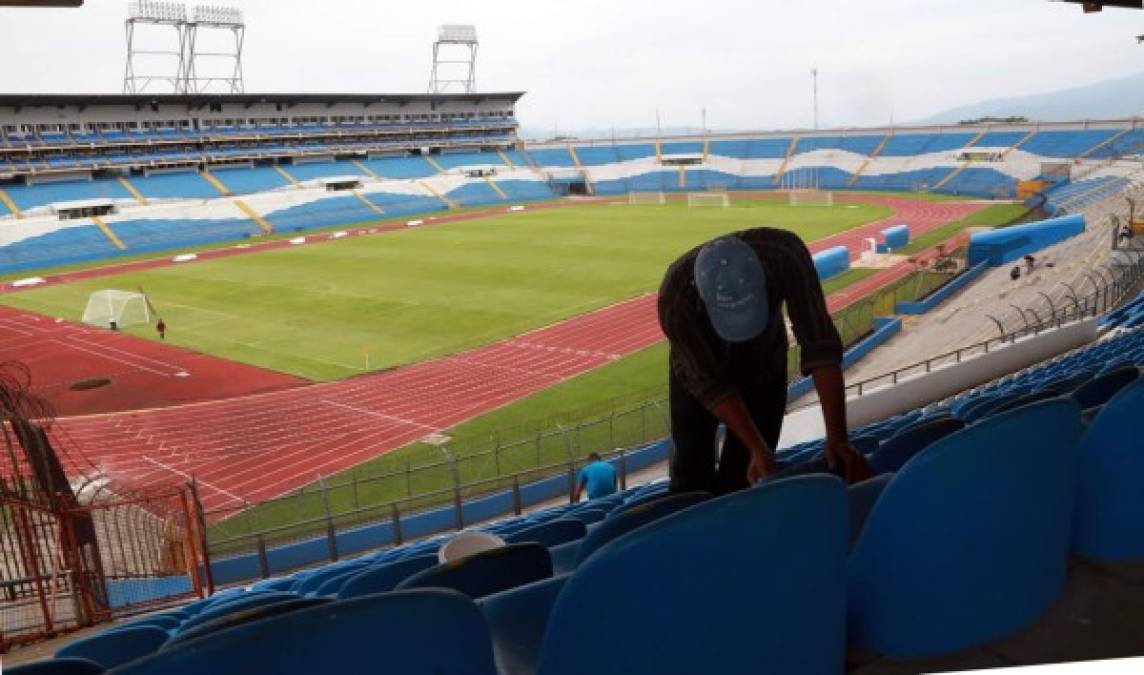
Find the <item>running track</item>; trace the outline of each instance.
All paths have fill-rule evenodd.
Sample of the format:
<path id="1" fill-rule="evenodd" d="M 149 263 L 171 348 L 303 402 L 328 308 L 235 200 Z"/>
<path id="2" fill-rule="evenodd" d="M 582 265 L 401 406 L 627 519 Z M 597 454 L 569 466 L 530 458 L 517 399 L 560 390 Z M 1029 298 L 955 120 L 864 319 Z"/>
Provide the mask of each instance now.
<path id="1" fill-rule="evenodd" d="M 286 388 L 266 393 L 175 407 L 62 419 L 52 427 L 53 438 L 63 448 L 72 472 L 90 474 L 93 467 L 124 487 L 155 486 L 196 476 L 206 509 L 233 508 L 270 498 L 541 390 L 663 340 L 655 315 L 655 296 L 648 294 L 542 329 L 464 353 L 372 375 L 326 384 Z M 909 222 L 914 236 L 983 207 L 978 203 L 913 201 L 880 196 L 847 196 L 896 208 L 894 216 L 811 244 L 812 252 L 843 244 L 857 257 L 862 241 L 890 223 Z M 907 262 L 864 279 L 860 287 L 847 289 L 845 297 L 831 296 L 830 304 L 834 309 L 911 270 Z"/>

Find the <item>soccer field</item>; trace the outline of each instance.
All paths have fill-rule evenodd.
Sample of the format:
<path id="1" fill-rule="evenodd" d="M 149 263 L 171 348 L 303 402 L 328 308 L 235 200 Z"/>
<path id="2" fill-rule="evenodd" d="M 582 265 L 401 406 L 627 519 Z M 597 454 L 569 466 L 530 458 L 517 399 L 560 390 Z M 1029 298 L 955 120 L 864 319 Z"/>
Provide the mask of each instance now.
<path id="1" fill-rule="evenodd" d="M 0 302 L 57 317 L 79 321 L 89 294 L 100 289 L 144 289 L 168 327 L 168 342 L 194 350 L 316 380 L 330 380 L 423 360 L 505 338 L 657 288 L 666 265 L 683 251 L 721 233 L 760 225 L 787 228 L 809 242 L 890 215 L 888 207 L 839 201 L 831 208 L 794 208 L 777 201 L 738 201 L 730 208 L 690 208 L 681 202 L 662 206 L 590 205 L 518 212 L 477 220 L 364 236 L 100 278 L 1 296 Z M 135 326 L 127 331 L 155 340 L 152 326 Z"/>

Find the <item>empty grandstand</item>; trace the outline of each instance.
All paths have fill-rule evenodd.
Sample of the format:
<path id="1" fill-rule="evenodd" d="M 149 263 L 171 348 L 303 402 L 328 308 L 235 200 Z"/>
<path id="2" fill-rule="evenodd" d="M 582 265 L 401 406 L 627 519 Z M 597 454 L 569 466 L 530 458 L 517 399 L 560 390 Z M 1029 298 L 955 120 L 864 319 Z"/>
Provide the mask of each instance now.
<path id="1" fill-rule="evenodd" d="M 142 0 L 129 9 L 127 94 L 0 94 L 0 666 L 18 675 L 346 672 L 482 675 L 610 673 L 764 673 L 886 675 L 1142 656 L 1144 340 L 1144 127 L 1126 111 L 1070 121 L 988 116 L 880 126 L 881 111 L 850 127 L 850 110 L 819 126 L 818 67 L 814 68 L 813 128 L 782 127 L 700 58 L 723 36 L 686 6 L 679 35 L 653 21 L 631 31 L 620 9 L 591 17 L 590 49 L 521 42 L 497 57 L 527 72 L 551 55 L 581 71 L 593 90 L 534 85 L 531 96 L 562 97 L 564 116 L 642 96 L 604 88 L 614 70 L 674 85 L 700 66 L 749 124 L 678 126 L 600 135 L 565 131 L 526 141 L 521 91 L 477 91 L 475 27 L 447 24 L 439 30 L 428 94 L 242 93 L 243 16 L 235 9 Z M 805 242 L 827 310 L 841 338 L 846 417 L 828 431 L 814 370 L 800 374 L 800 325 L 788 324 L 781 434 L 764 478 L 731 495 L 672 489 L 673 441 L 667 343 L 656 310 L 664 264 L 701 242 L 765 223 Z M 972 32 L 948 36 L 958 51 L 947 71 L 907 40 L 895 45 L 891 16 L 842 28 L 886 53 L 886 80 L 917 70 L 941 85 L 983 33 L 1058 41 L 1010 21 L 978 21 Z M 152 76 L 133 71 L 135 18 L 180 38 L 173 93 L 143 93 Z M 338 36 L 403 30 L 395 12 L 329 6 Z M 234 37 L 234 66 L 217 78 L 184 61 L 230 55 L 194 41 L 199 24 Z M 615 470 L 612 494 L 580 500 L 585 468 L 602 457 Z M 342 84 L 317 57 L 319 35 L 271 36 L 312 57 L 323 87 Z M 1001 61 L 996 70 L 1065 78 L 1046 60 Z M 377 38 L 369 70 L 406 68 L 405 57 Z M 760 82 L 785 68 L 761 30 L 741 34 L 766 46 Z M 534 6 L 514 11 L 512 30 L 531 40 Z M 847 485 L 838 442 L 869 475 Z M 741 346 L 716 340 L 710 359 L 720 369 Z M 736 30 L 732 13 L 705 7 L 720 32 Z M 767 82 L 763 107 L 795 98 Z M 815 27 L 776 24 L 809 44 Z M 678 62 L 639 41 L 649 37 L 683 56 Z M 875 99 L 880 88 L 856 69 L 852 76 Z M 783 331 L 784 309 L 772 305 L 772 336 Z M 924 98 L 900 86 L 898 106 Z M 440 47 L 460 47 L 467 60 L 454 62 Z M 457 81 L 439 68 L 465 66 Z M 216 78 L 229 93 L 206 92 Z"/>

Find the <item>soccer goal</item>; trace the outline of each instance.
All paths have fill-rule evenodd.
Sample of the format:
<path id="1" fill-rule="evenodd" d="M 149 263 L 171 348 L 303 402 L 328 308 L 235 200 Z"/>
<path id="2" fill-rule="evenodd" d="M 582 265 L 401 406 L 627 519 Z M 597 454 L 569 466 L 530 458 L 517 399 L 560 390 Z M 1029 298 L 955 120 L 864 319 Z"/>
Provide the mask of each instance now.
<path id="1" fill-rule="evenodd" d="M 707 192 L 705 193 L 689 193 L 687 196 L 687 203 L 689 207 L 721 207 L 725 208 L 730 206 L 730 199 L 727 193 L 723 192 Z"/>
<path id="2" fill-rule="evenodd" d="M 116 290 L 102 290 L 91 293 L 82 318 L 83 323 L 106 328 L 111 326 L 113 321 L 118 328 L 134 325 L 150 323 L 150 316 L 145 296 L 141 293 Z"/>
<path id="3" fill-rule="evenodd" d="M 629 204 L 634 205 L 646 205 L 651 204 L 662 205 L 666 203 L 665 193 L 661 192 L 633 192 L 629 193 Z"/>
<path id="4" fill-rule="evenodd" d="M 815 189 L 795 189 L 789 191 L 789 205 L 794 207 L 809 206 L 832 207 L 834 204 L 832 192 Z"/>

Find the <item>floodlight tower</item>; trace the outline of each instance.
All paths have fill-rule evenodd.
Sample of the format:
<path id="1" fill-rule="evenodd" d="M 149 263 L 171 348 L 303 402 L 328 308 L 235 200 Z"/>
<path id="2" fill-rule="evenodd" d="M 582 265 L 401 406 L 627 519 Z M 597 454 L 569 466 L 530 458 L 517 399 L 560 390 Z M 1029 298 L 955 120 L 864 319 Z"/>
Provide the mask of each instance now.
<path id="1" fill-rule="evenodd" d="M 475 69 L 478 41 L 474 25 L 446 24 L 439 27 L 437 40 L 433 43 L 433 63 L 428 90 L 432 94 L 447 93 L 454 85 L 464 93 L 473 93 L 475 89 Z M 444 47 L 447 54 L 441 54 Z"/>
<path id="2" fill-rule="evenodd" d="M 142 94 L 151 83 L 156 82 L 169 84 L 173 93 L 184 93 L 183 78 L 185 59 L 187 32 L 186 7 L 179 3 L 154 0 L 135 0 L 128 3 L 128 16 L 125 23 L 127 53 L 123 89 L 124 94 Z M 174 32 L 175 44 L 166 49 L 140 49 L 135 44 L 135 33 L 138 26 L 170 27 Z M 139 56 L 160 56 L 173 57 L 178 61 L 171 73 L 150 72 L 151 63 L 143 67 L 149 71 L 142 74 L 136 72 L 136 61 Z"/>
<path id="3" fill-rule="evenodd" d="M 196 5 L 191 19 L 187 24 L 186 56 L 183 79 L 185 93 L 203 93 L 214 83 L 220 83 L 228 94 L 244 93 L 242 58 L 245 28 L 242 12 L 239 8 L 208 5 Z M 218 51 L 202 51 L 198 42 L 199 33 L 204 30 L 219 33 L 229 32 L 234 46 Z M 206 76 L 199 73 L 198 66 L 204 59 L 223 60 L 225 65 L 208 68 Z"/>

